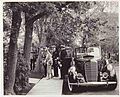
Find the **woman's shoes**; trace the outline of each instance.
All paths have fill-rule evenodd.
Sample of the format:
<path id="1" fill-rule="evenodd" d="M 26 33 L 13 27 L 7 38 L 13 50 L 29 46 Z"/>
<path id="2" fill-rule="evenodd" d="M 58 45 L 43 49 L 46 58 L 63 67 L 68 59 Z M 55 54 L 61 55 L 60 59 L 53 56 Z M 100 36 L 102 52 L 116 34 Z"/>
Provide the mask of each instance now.
<path id="1" fill-rule="evenodd" d="M 51 79 L 52 78 L 47 78 L 47 80 Z"/>

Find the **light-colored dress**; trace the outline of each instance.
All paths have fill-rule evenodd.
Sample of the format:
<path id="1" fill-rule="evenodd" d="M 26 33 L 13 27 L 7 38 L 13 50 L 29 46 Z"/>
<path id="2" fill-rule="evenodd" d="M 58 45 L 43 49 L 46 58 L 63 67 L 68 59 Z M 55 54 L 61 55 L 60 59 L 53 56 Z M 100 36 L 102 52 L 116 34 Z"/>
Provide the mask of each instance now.
<path id="1" fill-rule="evenodd" d="M 48 51 L 47 50 L 46 58 L 45 58 L 47 65 L 47 74 L 48 78 L 51 78 L 52 76 L 52 69 L 53 61 L 51 53 Z"/>

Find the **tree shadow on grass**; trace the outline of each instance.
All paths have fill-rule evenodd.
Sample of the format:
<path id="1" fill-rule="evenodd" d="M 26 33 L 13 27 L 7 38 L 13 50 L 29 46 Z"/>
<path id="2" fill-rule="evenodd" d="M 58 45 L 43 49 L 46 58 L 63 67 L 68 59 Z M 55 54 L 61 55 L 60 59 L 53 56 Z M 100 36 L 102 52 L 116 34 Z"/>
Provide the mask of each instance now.
<path id="1" fill-rule="evenodd" d="M 17 95 L 27 95 L 27 93 L 36 85 L 33 83 L 29 83 L 30 85 L 28 88 L 18 93 Z"/>

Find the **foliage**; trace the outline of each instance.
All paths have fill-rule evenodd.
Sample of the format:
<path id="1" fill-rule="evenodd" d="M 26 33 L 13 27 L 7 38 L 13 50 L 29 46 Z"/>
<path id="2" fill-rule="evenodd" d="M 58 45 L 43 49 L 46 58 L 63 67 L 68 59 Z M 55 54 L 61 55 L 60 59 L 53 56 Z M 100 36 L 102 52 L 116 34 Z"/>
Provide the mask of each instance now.
<path id="1" fill-rule="evenodd" d="M 20 53 L 19 52 L 18 57 L 16 71 L 16 75 L 14 89 L 17 94 L 18 94 L 28 89 L 29 87 L 29 83 L 28 85 L 27 81 L 29 77 L 29 73 L 28 66 L 27 66 L 24 58 L 22 54 Z"/>
<path id="2" fill-rule="evenodd" d="M 55 4 L 56 9 L 53 13 L 53 14 L 49 16 L 46 20 L 47 21 L 41 20 L 43 19 L 38 20 L 40 26 L 41 25 L 43 21 L 44 22 L 42 26 L 37 27 L 38 23 L 35 23 L 36 26 L 35 27 L 36 30 L 34 31 L 38 33 L 38 32 L 46 33 L 47 37 L 47 39 L 46 40 L 48 45 L 55 44 L 59 44 L 57 43 L 64 44 L 70 44 L 73 45 L 74 43 L 72 44 L 72 43 L 74 40 L 76 34 L 74 33 L 78 32 L 78 28 L 80 27 L 81 23 L 81 18 L 80 18 L 77 16 L 73 16 L 73 13 L 71 13 L 71 11 L 74 12 L 76 14 L 77 12 L 81 12 L 78 14 L 83 14 L 83 12 L 87 11 L 90 7 L 90 6 L 89 2 L 60 2 L 56 3 L 55 1 L 54 5 Z M 38 35 L 40 36 L 41 33 Z M 81 8 L 78 7 L 82 6 L 81 7 Z M 74 7 L 75 6 L 77 7 Z M 43 29 L 45 30 L 42 30 Z"/>
<path id="3" fill-rule="evenodd" d="M 118 30 L 117 32 L 118 26 L 118 14 L 114 15 L 112 15 L 116 13 L 107 12 L 106 10 L 108 6 L 109 3 L 112 4 L 112 2 L 94 2 L 90 1 L 92 2 L 62 2 L 54 3 L 57 10 L 58 11 L 54 11 L 52 15 L 51 15 L 47 18 L 37 20 L 34 25 L 34 32 L 37 33 L 38 36 L 42 37 L 42 34 L 40 33 L 46 33 L 48 44 L 48 45 L 55 44 L 64 44 L 75 47 L 75 46 L 79 46 L 85 44 L 88 46 L 99 46 L 101 45 L 104 52 L 108 51 L 113 52 L 113 51 L 117 52 L 118 50 Z"/>

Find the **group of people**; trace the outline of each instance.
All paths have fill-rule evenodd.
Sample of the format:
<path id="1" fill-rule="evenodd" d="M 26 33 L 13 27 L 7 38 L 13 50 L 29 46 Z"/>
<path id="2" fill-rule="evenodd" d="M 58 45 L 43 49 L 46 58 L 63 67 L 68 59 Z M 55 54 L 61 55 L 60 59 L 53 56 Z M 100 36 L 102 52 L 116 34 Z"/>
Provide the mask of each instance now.
<path id="1" fill-rule="evenodd" d="M 68 73 L 68 69 L 70 66 L 70 64 L 72 60 L 72 58 L 68 56 L 68 54 L 66 50 L 66 47 L 63 45 L 59 46 L 61 47 L 57 47 L 55 46 L 51 48 L 53 48 L 52 51 L 48 48 L 46 47 L 42 47 L 39 52 L 38 56 L 37 61 L 35 60 L 33 61 L 36 61 L 36 66 L 37 64 L 36 68 L 34 65 L 34 67 L 37 71 L 39 68 L 40 63 L 42 67 L 43 65 L 44 73 L 44 77 L 47 77 L 47 79 L 51 79 L 53 77 L 60 77 L 62 80 L 67 73 Z M 58 72 L 58 71 L 60 68 L 60 76 Z"/>

